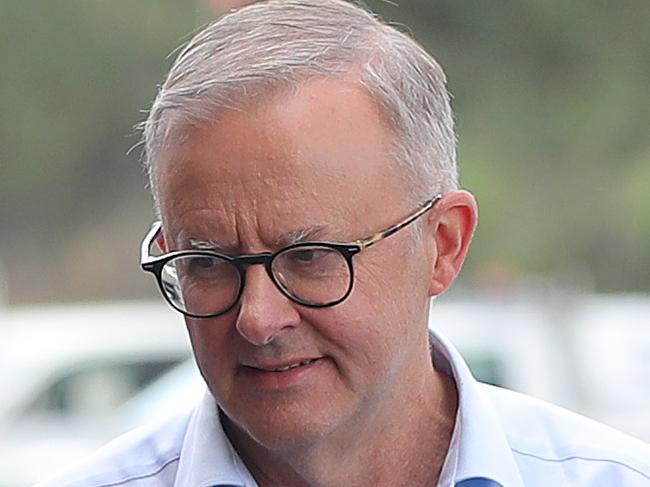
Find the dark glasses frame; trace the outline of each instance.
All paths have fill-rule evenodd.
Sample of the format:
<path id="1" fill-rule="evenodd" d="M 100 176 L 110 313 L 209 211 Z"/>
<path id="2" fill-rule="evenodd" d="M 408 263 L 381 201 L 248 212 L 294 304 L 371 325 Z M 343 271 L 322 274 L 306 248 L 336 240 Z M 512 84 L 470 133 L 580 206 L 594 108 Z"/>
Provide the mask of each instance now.
<path id="1" fill-rule="evenodd" d="M 173 308 L 185 315 L 196 318 L 208 318 L 220 316 L 229 312 L 236 306 L 240 299 L 245 286 L 246 270 L 251 265 L 263 264 L 271 280 L 282 293 L 291 300 L 306 307 L 320 308 L 333 306 L 342 302 L 350 295 L 354 282 L 354 269 L 351 258 L 363 250 L 392 235 L 415 221 L 429 210 L 442 198 L 442 194 L 438 194 L 424 203 L 414 212 L 399 222 L 370 236 L 350 242 L 340 242 L 318 241 L 296 243 L 282 248 L 274 252 L 264 252 L 252 254 L 246 254 L 234 257 L 208 250 L 183 250 L 170 252 L 160 256 L 151 256 L 151 247 L 162 230 L 162 221 L 154 222 L 142 241 L 140 255 L 140 263 L 143 271 L 152 273 L 155 277 L 162 295 Z M 217 257 L 233 264 L 239 273 L 240 281 L 239 289 L 231 305 L 226 308 L 215 313 L 198 315 L 180 308 L 172 301 L 165 289 L 162 277 L 162 270 L 168 262 L 179 257 Z M 311 303 L 291 294 L 275 277 L 272 270 L 272 264 L 275 258 L 281 254 L 292 249 L 317 246 L 335 250 L 343 256 L 348 266 L 350 278 L 346 292 L 338 299 L 325 303 Z"/>

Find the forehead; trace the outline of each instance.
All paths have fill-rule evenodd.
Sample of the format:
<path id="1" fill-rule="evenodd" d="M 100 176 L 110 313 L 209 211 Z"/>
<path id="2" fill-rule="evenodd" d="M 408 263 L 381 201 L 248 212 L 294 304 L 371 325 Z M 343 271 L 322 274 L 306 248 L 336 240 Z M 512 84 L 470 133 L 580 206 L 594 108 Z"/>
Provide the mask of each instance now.
<path id="1" fill-rule="evenodd" d="M 274 95 L 260 103 L 250 103 L 241 110 L 220 112 L 214 123 L 190 130 L 182 142 L 165 144 L 159 163 L 159 183 L 161 210 L 166 227 L 209 222 L 223 231 L 236 227 L 238 232 L 248 230 L 289 232 L 299 227 L 324 224 L 334 220 L 348 221 L 371 216 L 377 205 L 381 207 L 393 197 L 403 199 L 405 188 L 391 156 L 393 136 L 374 101 L 357 82 L 330 79 L 306 82 L 294 91 Z"/>

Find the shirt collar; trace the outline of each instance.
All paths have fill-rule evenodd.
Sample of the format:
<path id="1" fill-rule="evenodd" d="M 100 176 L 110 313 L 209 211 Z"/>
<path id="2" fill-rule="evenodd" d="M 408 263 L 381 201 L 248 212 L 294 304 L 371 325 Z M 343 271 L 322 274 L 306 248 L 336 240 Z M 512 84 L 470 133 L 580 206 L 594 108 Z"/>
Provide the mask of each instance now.
<path id="1" fill-rule="evenodd" d="M 192 416 L 183 443 L 174 487 L 215 487 L 219 486 L 248 487 L 257 487 L 256 483 L 233 448 L 224 431 L 220 421 L 216 403 L 212 395 L 207 391 Z"/>
<path id="2" fill-rule="evenodd" d="M 456 464 L 455 481 L 458 482 L 473 478 L 484 478 L 492 480 L 505 487 L 524 487 L 523 481 L 498 417 L 493 405 L 483 393 L 460 354 L 447 340 L 431 330 L 432 356 L 437 369 L 450 374 L 455 381 L 458 393 L 458 408 L 454 435 L 458 437 L 458 456 Z"/>
<path id="3" fill-rule="evenodd" d="M 458 441 L 458 457 L 455 461 L 454 481 L 458 482 L 477 477 L 490 479 L 505 487 L 525 487 L 494 407 L 483 393 L 460 354 L 449 342 L 435 331 L 431 331 L 432 357 L 437 369 L 453 377 L 458 391 L 458 408 L 454 433 Z M 174 487 L 210 487 L 223 486 L 256 487 L 256 483 L 227 438 L 220 421 L 215 401 L 208 391 L 191 417 L 184 440 Z"/>

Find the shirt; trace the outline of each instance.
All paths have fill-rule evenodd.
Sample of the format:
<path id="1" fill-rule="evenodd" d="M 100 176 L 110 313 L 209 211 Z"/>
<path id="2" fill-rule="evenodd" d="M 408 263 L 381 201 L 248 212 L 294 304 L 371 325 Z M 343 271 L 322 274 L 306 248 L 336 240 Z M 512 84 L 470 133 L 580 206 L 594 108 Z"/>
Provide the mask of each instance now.
<path id="1" fill-rule="evenodd" d="M 432 331 L 431 337 L 433 361 L 437 368 L 450 375 L 455 381 L 458 393 L 458 409 L 450 446 L 437 487 L 469 486 L 516 487 L 633 487 L 650 486 L 650 445 L 574 413 L 518 393 L 479 383 L 475 380 L 458 351 L 442 336 Z M 224 433 L 214 398 L 207 391 L 204 398 L 193 410 L 162 422 L 140 428 L 113 441 L 93 455 L 81 465 L 54 479 L 41 483 L 37 487 L 256 487 L 258 486 Z"/>

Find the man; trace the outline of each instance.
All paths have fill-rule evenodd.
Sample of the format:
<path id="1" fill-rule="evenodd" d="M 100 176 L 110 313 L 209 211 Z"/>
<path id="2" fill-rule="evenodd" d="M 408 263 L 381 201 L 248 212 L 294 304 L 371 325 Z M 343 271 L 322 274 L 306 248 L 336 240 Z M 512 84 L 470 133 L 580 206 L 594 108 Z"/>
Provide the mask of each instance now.
<path id="1" fill-rule="evenodd" d="M 196 360 L 210 391 L 192 413 L 131 433 L 107 446 L 81 467 L 46 485 L 87 486 L 455 486 L 650 486 L 650 447 L 575 415 L 513 393 L 477 384 L 451 344 L 426 329 L 430 299 L 448 289 L 462 266 L 478 218 L 473 195 L 458 189 L 453 124 L 443 71 L 413 40 L 385 25 L 364 10 L 339 0 L 274 0 L 231 13 L 198 34 L 180 54 L 159 93 L 144 127 L 148 167 L 159 219 L 143 242 L 142 268 L 153 273 L 167 302 L 184 314 Z M 153 256 L 154 243 L 163 253 Z"/>

